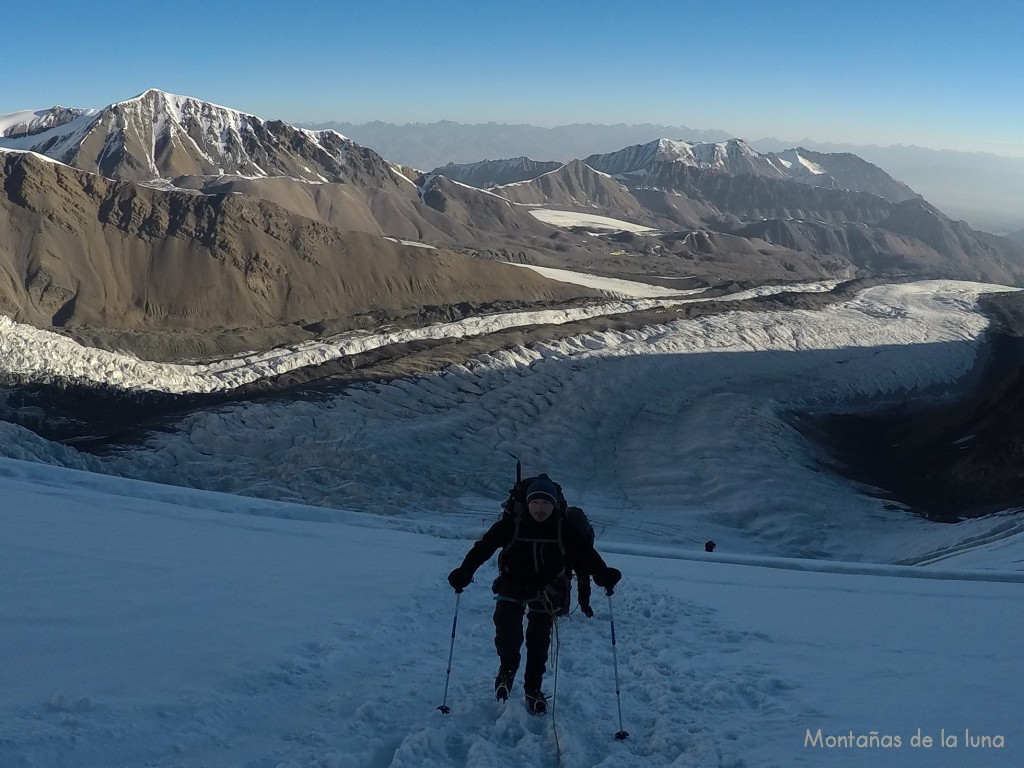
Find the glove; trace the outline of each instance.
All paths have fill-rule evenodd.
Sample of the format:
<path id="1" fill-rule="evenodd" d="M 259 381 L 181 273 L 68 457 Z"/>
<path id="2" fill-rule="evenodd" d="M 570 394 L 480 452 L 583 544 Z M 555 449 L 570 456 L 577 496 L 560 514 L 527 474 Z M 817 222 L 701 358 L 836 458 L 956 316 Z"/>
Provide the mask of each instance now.
<path id="1" fill-rule="evenodd" d="M 451 571 L 448 577 L 448 581 L 456 593 L 460 593 L 472 582 L 472 573 L 466 571 L 461 566 Z"/>
<path id="2" fill-rule="evenodd" d="M 594 612 L 588 600 L 579 602 L 579 606 L 583 614 L 588 618 L 593 618 Z"/>
<path id="3" fill-rule="evenodd" d="M 604 573 L 599 575 L 595 574 L 593 578 L 594 582 L 599 586 L 604 588 L 607 595 L 610 596 L 614 593 L 614 588 L 621 579 L 623 574 L 618 569 L 609 567 Z"/>

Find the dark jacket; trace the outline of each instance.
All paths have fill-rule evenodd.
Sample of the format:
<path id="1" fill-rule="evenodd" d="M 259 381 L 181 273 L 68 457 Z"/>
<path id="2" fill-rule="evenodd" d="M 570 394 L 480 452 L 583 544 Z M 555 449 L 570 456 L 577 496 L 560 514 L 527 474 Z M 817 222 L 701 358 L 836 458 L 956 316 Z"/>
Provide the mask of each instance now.
<path id="1" fill-rule="evenodd" d="M 504 549 L 499 558 L 499 575 L 493 586 L 493 591 L 500 596 L 521 600 L 532 599 L 546 587 L 565 575 L 567 564 L 571 563 L 585 572 L 599 576 L 607 571 L 607 566 L 590 541 L 572 525 L 567 523 L 561 510 L 556 510 L 545 522 L 537 523 L 527 512 L 517 517 L 505 514 L 472 546 L 459 569 L 472 574 L 499 549 Z"/>

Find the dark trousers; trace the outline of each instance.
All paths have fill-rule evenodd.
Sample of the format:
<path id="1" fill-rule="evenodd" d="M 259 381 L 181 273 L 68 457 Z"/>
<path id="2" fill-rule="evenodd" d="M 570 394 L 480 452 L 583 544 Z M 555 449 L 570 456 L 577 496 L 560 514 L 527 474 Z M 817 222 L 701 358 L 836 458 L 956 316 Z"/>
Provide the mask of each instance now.
<path id="1" fill-rule="evenodd" d="M 494 611 L 495 645 L 502 669 L 515 671 L 519 668 L 524 637 L 523 624 L 524 614 L 527 614 L 525 638 L 527 655 L 523 686 L 527 692 L 540 691 L 548 657 L 553 617 L 551 613 L 538 602 L 522 602 L 499 598 Z"/>

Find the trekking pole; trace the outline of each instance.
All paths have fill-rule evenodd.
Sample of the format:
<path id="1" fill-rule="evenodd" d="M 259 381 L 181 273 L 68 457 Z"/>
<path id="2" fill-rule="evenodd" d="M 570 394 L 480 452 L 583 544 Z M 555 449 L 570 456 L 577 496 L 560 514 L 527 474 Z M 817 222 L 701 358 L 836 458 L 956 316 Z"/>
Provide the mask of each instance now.
<path id="1" fill-rule="evenodd" d="M 617 700 L 619 726 L 619 730 L 615 735 L 615 739 L 620 740 L 625 740 L 630 735 L 623 729 L 622 720 L 620 690 L 618 670 L 615 628 L 614 618 L 611 595 L 609 593 L 608 597 L 610 621 L 615 680 L 615 689 Z"/>
<path id="2" fill-rule="evenodd" d="M 449 714 L 451 710 L 446 704 L 451 672 L 457 622 L 461 592 L 456 594 L 456 602 L 451 634 L 451 642 L 447 668 L 446 681 L 442 705 L 436 708 L 443 714 Z"/>

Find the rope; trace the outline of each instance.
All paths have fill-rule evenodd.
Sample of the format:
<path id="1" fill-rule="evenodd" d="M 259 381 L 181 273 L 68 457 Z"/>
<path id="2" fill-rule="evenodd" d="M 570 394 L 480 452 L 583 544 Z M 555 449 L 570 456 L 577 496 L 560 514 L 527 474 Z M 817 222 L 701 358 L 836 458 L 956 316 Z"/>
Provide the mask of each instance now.
<path id="1" fill-rule="evenodd" d="M 558 660 L 560 644 L 557 615 L 553 619 L 553 628 L 555 639 L 555 645 L 553 659 L 553 685 L 551 715 L 552 719 L 552 727 L 554 735 L 556 750 L 556 757 L 559 765 L 561 765 L 562 756 L 558 734 L 557 722 L 555 717 L 558 674 Z"/>
<path id="2" fill-rule="evenodd" d="M 557 609 L 552 603 L 550 595 L 546 591 L 541 593 L 542 605 L 551 618 L 554 637 L 553 670 L 553 686 L 551 700 L 551 710 L 552 728 L 555 742 L 557 763 L 561 766 L 562 756 L 555 714 L 558 676 L 558 659 L 560 647 L 560 640 L 558 630 L 558 620 Z"/>

